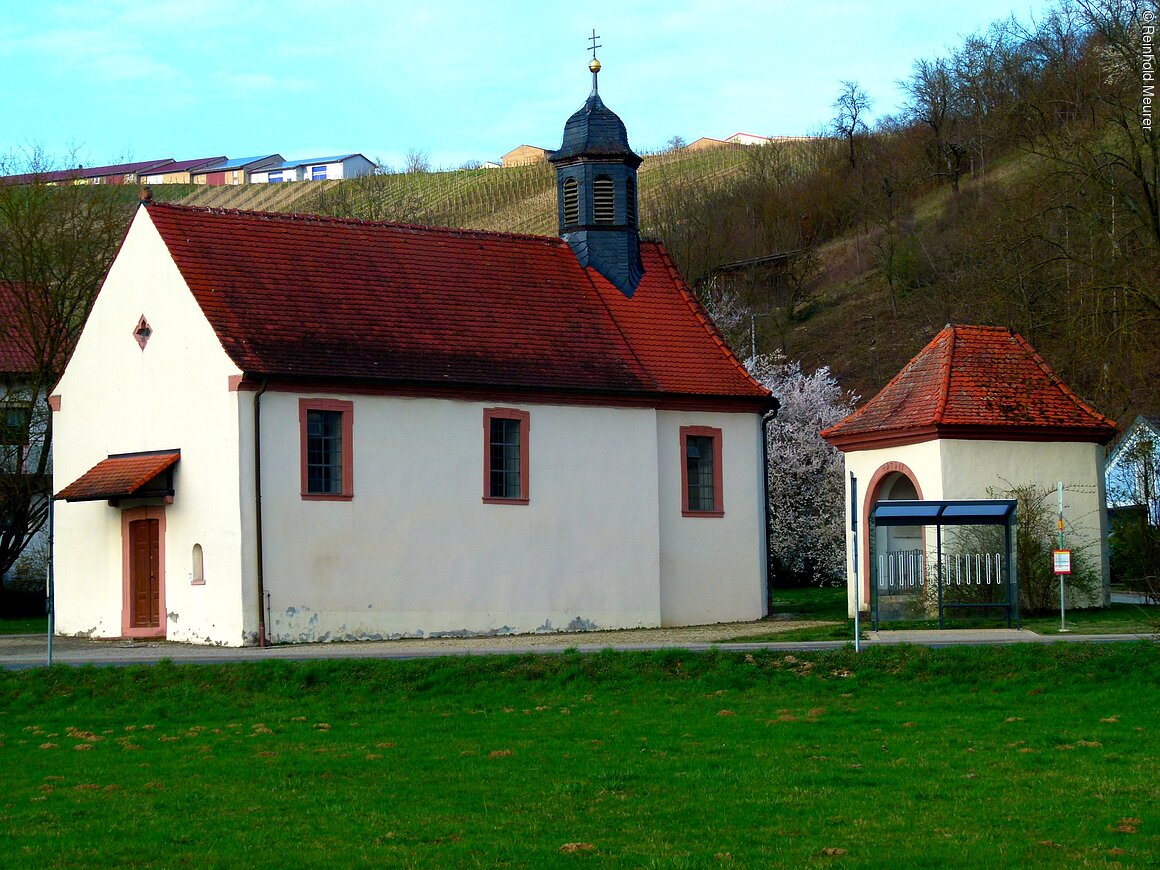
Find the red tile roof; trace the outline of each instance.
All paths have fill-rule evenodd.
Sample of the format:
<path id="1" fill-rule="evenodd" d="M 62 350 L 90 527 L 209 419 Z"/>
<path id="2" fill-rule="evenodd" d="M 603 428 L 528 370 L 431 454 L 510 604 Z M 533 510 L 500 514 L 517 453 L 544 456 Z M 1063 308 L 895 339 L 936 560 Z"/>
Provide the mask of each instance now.
<path id="1" fill-rule="evenodd" d="M 169 161 L 149 168 L 139 174 L 145 175 L 168 174 L 214 166 L 227 160 L 225 156 L 199 158 L 180 161 Z"/>
<path id="2" fill-rule="evenodd" d="M 322 217 L 207 209 L 158 203 L 148 213 L 228 355 L 249 376 L 297 380 L 495 388 L 576 393 L 729 397 L 768 406 L 769 393 L 751 378 L 728 349 L 658 243 L 641 244 L 646 276 L 630 300 L 592 270 L 582 269 L 566 242 L 555 238 L 389 224 Z"/>
<path id="3" fill-rule="evenodd" d="M 21 374 L 35 371 L 36 367 L 26 329 L 28 321 L 23 311 L 20 296 L 20 285 L 8 282 L 0 281 L 0 373 L 11 374 Z"/>
<path id="4" fill-rule="evenodd" d="M 1115 434 L 1115 423 L 1083 402 L 1021 336 L 1008 328 L 948 325 L 889 382 L 873 399 L 849 417 L 822 432 L 822 436 L 842 450 L 863 449 L 944 438 L 981 438 L 999 440 L 1069 440 L 1105 443 Z"/>
<path id="5" fill-rule="evenodd" d="M 120 176 L 143 173 L 161 165 L 173 162 L 172 157 L 138 162 L 91 167 L 79 167 L 67 169 L 28 173 L 1 177 L 0 182 L 20 184 L 36 182 L 41 183 L 51 183 Z"/>
<path id="6" fill-rule="evenodd" d="M 131 497 L 157 477 L 175 464 L 180 458 L 180 450 L 113 455 L 103 460 L 75 481 L 56 494 L 55 498 L 70 501 L 84 501 Z"/>

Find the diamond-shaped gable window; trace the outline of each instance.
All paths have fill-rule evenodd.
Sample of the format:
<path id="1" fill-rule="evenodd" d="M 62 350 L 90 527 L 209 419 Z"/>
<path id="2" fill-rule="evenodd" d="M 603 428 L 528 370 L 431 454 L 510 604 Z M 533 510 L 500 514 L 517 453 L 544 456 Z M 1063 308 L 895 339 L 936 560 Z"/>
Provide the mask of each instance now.
<path id="1" fill-rule="evenodd" d="M 133 333 L 141 349 L 144 350 L 147 343 L 152 335 L 153 331 L 144 315 L 142 314 Z"/>

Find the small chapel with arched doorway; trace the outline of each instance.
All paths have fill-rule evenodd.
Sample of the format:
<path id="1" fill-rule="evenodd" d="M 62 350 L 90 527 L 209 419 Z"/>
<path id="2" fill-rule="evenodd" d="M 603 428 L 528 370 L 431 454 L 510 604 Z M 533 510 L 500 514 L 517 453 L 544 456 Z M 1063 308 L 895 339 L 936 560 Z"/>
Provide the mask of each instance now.
<path id="1" fill-rule="evenodd" d="M 876 505 L 887 501 L 991 499 L 1008 496 L 1014 488 L 1029 485 L 1053 488 L 1063 482 L 1073 547 L 1082 548 L 1099 572 L 1102 581 L 1097 600 L 1072 603 L 1106 605 L 1109 591 L 1107 524 L 1102 470 L 1104 447 L 1116 432 L 1115 424 L 1076 395 L 1023 337 L 1006 327 L 947 325 L 872 399 L 854 413 L 820 434 L 844 454 L 847 476 L 847 566 L 849 614 L 855 611 L 855 570 L 853 518 L 863 533 L 858 539 L 858 601 L 864 611 L 871 598 L 871 574 L 887 589 L 902 585 L 928 586 L 938 561 L 933 555 L 933 535 L 922 526 L 899 525 L 874 528 L 870 521 Z M 851 508 L 851 476 L 857 480 L 857 505 Z"/>

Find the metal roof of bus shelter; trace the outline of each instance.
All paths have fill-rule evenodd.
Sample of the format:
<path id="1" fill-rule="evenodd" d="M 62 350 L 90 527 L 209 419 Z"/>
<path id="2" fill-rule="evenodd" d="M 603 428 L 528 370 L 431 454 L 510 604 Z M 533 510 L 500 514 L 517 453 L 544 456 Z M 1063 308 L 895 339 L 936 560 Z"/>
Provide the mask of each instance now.
<path id="1" fill-rule="evenodd" d="M 1004 525 L 1010 522 L 1016 510 L 1016 501 L 1012 499 L 994 500 L 912 500 L 880 501 L 875 506 L 870 518 L 878 526 L 921 526 L 976 525 Z"/>

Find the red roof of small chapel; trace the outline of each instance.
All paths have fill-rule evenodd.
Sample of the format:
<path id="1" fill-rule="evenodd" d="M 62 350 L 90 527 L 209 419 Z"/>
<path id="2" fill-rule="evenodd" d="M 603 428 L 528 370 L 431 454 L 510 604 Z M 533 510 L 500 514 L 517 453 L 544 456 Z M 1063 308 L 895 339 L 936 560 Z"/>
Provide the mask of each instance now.
<path id="1" fill-rule="evenodd" d="M 1115 434 L 1115 423 L 1086 404 L 1063 381 L 1024 338 L 1012 330 L 1000 327 L 947 325 L 878 394 L 858 411 L 821 433 L 826 440 L 843 451 L 891 446 L 942 438 L 1051 441 L 1089 441 L 1106 444 Z"/>
<path id="2" fill-rule="evenodd" d="M 212 209 L 156 203 L 148 206 L 148 215 L 229 356 L 248 378 L 267 377 L 305 383 L 344 382 L 477 389 L 507 388 L 522 391 L 614 396 L 715 397 L 756 409 L 770 406 L 769 393 L 745 372 L 659 243 L 641 242 L 646 276 L 629 299 L 594 270 L 581 267 L 567 243 L 558 238 L 402 225 L 325 217 Z"/>

